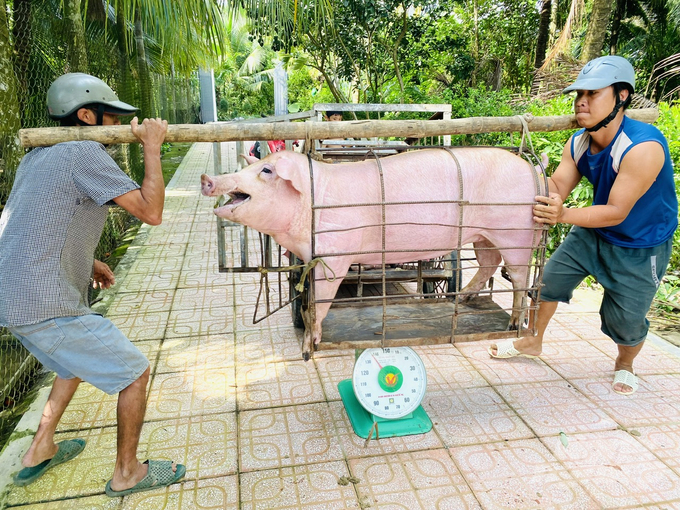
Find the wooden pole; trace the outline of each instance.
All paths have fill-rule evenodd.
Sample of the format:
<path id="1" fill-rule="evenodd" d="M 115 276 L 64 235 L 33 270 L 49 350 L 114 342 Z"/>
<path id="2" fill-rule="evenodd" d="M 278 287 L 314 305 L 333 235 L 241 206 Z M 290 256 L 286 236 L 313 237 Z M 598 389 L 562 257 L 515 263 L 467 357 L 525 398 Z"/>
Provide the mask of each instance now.
<path id="1" fill-rule="evenodd" d="M 367 120 L 335 122 L 240 123 L 235 122 L 200 124 L 183 124 L 169 125 L 165 142 L 210 142 L 266 140 L 340 139 L 349 137 L 362 138 L 395 136 L 417 138 L 445 135 L 468 134 L 499 132 L 522 132 L 522 123 L 519 116 L 509 117 L 477 117 L 447 120 Z M 21 129 L 18 134 L 23 147 L 47 146 L 69 141 L 93 140 L 105 144 L 130 143 L 138 142 L 128 126 L 95 126 L 91 127 L 56 127 Z M 535 117 L 526 113 L 524 117 L 531 132 L 557 131 L 578 128 L 574 115 Z M 653 108 L 627 110 L 627 116 L 651 124 L 659 118 L 658 110 Z"/>

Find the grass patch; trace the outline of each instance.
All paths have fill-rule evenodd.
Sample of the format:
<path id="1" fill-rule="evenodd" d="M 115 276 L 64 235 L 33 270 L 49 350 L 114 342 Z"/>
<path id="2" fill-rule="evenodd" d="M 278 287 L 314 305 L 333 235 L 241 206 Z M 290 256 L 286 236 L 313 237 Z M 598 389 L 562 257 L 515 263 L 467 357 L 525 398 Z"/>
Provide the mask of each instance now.
<path id="1" fill-rule="evenodd" d="M 166 186 L 174 175 L 178 167 L 181 163 L 184 157 L 193 144 L 191 143 L 163 143 L 161 150 L 161 160 L 164 182 Z"/>

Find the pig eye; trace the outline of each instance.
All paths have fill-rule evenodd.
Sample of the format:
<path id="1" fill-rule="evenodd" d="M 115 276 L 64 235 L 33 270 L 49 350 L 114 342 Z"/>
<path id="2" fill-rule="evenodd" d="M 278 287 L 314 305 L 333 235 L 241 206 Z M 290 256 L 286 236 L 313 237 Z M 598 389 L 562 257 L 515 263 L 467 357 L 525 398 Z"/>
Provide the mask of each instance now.
<path id="1" fill-rule="evenodd" d="M 261 171 L 262 172 L 267 174 L 271 174 L 272 172 L 272 170 L 271 169 L 267 167 L 263 167 Z"/>

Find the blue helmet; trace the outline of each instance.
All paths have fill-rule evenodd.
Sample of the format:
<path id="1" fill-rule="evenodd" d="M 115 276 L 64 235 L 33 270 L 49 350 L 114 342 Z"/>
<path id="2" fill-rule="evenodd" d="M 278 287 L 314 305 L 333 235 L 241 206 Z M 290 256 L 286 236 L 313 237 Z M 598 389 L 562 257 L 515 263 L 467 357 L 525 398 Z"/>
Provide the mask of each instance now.
<path id="1" fill-rule="evenodd" d="M 626 83 L 635 91 L 635 72 L 632 66 L 628 60 L 619 56 L 603 56 L 590 61 L 583 67 L 574 83 L 563 90 L 563 94 L 576 90 L 596 90 L 601 89 L 616 83 Z"/>

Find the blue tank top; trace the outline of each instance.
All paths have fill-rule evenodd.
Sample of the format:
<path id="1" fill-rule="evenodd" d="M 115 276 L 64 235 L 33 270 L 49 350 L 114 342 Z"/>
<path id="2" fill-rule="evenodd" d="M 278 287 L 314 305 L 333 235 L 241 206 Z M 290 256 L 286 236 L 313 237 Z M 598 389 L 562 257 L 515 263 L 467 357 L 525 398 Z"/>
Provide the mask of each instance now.
<path id="1" fill-rule="evenodd" d="M 579 172 L 592 183 L 594 190 L 593 205 L 604 205 L 608 202 L 609 194 L 617 175 L 621 162 L 630 149 L 643 142 L 656 141 L 663 147 L 665 158 L 664 164 L 657 178 L 649 189 L 636 203 L 624 221 L 615 226 L 594 229 L 605 241 L 618 246 L 636 248 L 647 248 L 657 246 L 668 240 L 673 234 L 678 224 L 678 203 L 675 190 L 674 171 L 668 144 L 664 136 L 656 127 L 624 116 L 623 121 L 615 138 L 605 149 L 594 155 L 590 153 L 590 135 L 582 129 L 572 137 L 571 153 Z"/>

